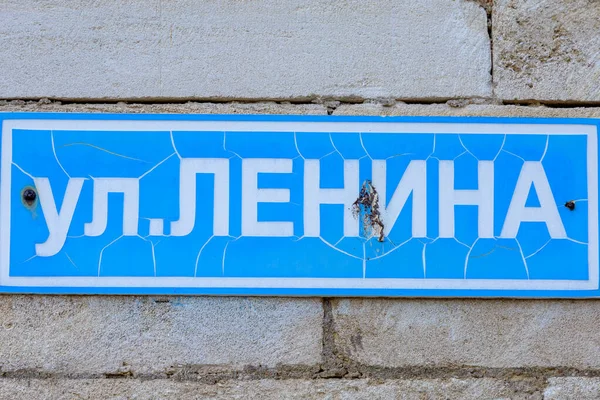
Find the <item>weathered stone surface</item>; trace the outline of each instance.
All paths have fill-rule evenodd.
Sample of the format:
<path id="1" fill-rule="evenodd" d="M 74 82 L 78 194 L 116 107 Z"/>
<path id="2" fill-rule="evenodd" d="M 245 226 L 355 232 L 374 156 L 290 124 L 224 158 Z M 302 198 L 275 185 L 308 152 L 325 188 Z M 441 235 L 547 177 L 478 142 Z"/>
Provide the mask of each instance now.
<path id="1" fill-rule="evenodd" d="M 498 300 L 445 300 L 421 299 L 397 301 L 368 299 L 344 300 L 333 301 L 333 309 L 336 333 L 336 346 L 351 359 L 363 364 L 396 367 L 427 365 L 437 366 L 466 365 L 501 368 L 506 367 L 555 367 L 596 368 L 600 366 L 600 336 L 597 328 L 600 323 L 600 310 L 596 301 Z"/>
<path id="2" fill-rule="evenodd" d="M 600 2 L 596 0 L 496 0 L 493 6 L 493 47 L 495 95 L 503 100 L 578 101 L 588 102 L 600 100 Z"/>
<path id="3" fill-rule="evenodd" d="M 509 384 L 491 379 L 478 379 L 460 380 L 456 379 L 438 380 L 375 381 L 359 380 L 352 381 L 342 380 L 280 380 L 234 381 L 208 385 L 191 382 L 176 382 L 169 380 L 140 381 L 132 379 L 64 380 L 42 380 L 0 379 L 0 399 L 44 399 L 48 400 L 85 399 L 158 399 L 175 398 L 183 400 L 200 399 L 345 399 L 367 400 L 380 399 L 416 400 L 421 399 L 453 399 L 474 400 L 498 398 L 510 398 L 514 400 L 540 398 L 535 395 L 515 392 Z"/>
<path id="4" fill-rule="evenodd" d="M 161 104 L 119 103 L 115 104 L 91 103 L 65 103 L 46 101 L 0 101 L 0 112 L 60 112 L 125 113 L 232 114 L 266 114 L 309 115 L 326 115 L 328 111 L 338 116 L 489 116 L 563 118 L 600 118 L 600 107 L 562 108 L 555 108 L 543 106 L 524 106 L 485 104 L 483 100 L 451 100 L 446 104 L 405 104 L 401 102 L 385 105 L 380 102 L 372 102 L 361 104 L 338 104 L 334 102 L 322 104 L 298 104 L 267 102 L 249 103 L 206 103 L 190 102 L 183 104 Z"/>
<path id="5" fill-rule="evenodd" d="M 544 392 L 544 400 L 597 400 L 600 396 L 600 379 L 598 378 L 572 377 L 574 378 L 552 378 L 548 380 L 548 386 Z"/>
<path id="6" fill-rule="evenodd" d="M 600 337 L 596 334 L 600 312 L 595 301 L 431 300 L 396 299 L 333 300 L 335 331 L 330 334 L 348 365 L 355 361 L 366 364 L 361 370 L 383 380 L 305 380 L 285 379 L 307 366 L 301 377 L 310 376 L 321 359 L 323 309 L 318 299 L 167 297 L 0 296 L 0 366 L 10 379 L 0 379 L 0 399 L 35 398 L 64 399 L 79 398 L 278 398 L 409 399 L 482 398 L 538 399 L 541 395 L 531 384 L 520 386 L 520 377 L 497 371 L 490 376 L 505 379 L 451 379 L 445 375 L 469 365 L 495 368 L 536 366 L 553 367 L 598 368 Z M 328 105 L 335 115 L 380 115 L 511 116 L 600 118 L 600 108 L 572 109 L 492 105 L 474 100 L 456 100 L 448 104 L 410 105 L 399 103 L 348 105 L 343 104 L 305 105 L 266 103 L 109 104 L 62 104 L 42 102 L 0 102 L 0 112 L 21 111 L 167 113 L 197 113 L 326 114 Z M 549 398 L 595 398 L 596 379 L 552 378 L 545 394 Z M 246 364 L 277 368 L 277 364 L 292 365 L 293 372 L 280 374 L 281 380 L 245 381 L 261 374 L 237 373 Z M 393 369 L 378 375 L 376 366 L 419 367 L 436 366 L 435 374 L 409 380 L 387 380 L 407 376 L 394 374 Z M 155 380 L 143 381 L 131 379 L 24 379 L 46 374 L 81 378 L 103 376 L 142 376 Z M 215 386 L 189 380 L 203 379 L 196 371 L 215 372 Z M 171 375 L 183 382 L 155 378 Z"/>
<path id="7" fill-rule="evenodd" d="M 140 103 L 70 103 L 64 104 L 44 99 L 39 101 L 24 101 L 20 100 L 8 101 L 0 100 L 0 112 L 73 112 L 96 113 L 155 113 L 194 114 L 286 114 L 327 115 L 327 109 L 326 104 L 297 104 L 268 102 L 246 103 L 231 102 L 225 103 L 207 103 L 189 102 L 181 104 L 173 103 L 152 103 L 148 104 Z"/>
<path id="8" fill-rule="evenodd" d="M 600 118 L 600 107 L 564 108 L 554 108 L 542 106 L 524 106 L 506 105 L 478 104 L 470 100 L 457 100 L 448 102 L 448 104 L 433 104 L 427 105 L 398 103 L 391 106 L 386 106 L 376 103 L 372 103 L 356 105 L 341 105 L 334 110 L 333 115 L 364 116 L 482 116 L 505 117 L 529 117 L 552 118 Z"/>
<path id="9" fill-rule="evenodd" d="M 476 2 L 464 0 L 382 1 L 359 1 L 334 2 L 322 0 L 199 1 L 191 0 L 112 1 L 20 0 L 7 0 L 0 3 L 0 53 L 3 63 L 0 79 L 0 98 L 139 99 L 277 99 L 325 97 L 348 98 L 372 98 L 382 96 L 397 98 L 445 98 L 491 95 L 490 48 L 485 10 Z"/>
<path id="10" fill-rule="evenodd" d="M 177 365 L 212 364 L 226 364 L 230 369 L 248 364 L 271 367 L 280 364 L 315 364 L 320 361 L 323 306 L 318 299 L 237 298 L 219 297 L 174 297 L 86 296 L 37 296 L 3 295 L 0 299 L 0 365 L 3 371 L 34 370 L 68 374 L 136 374 L 165 373 Z"/>

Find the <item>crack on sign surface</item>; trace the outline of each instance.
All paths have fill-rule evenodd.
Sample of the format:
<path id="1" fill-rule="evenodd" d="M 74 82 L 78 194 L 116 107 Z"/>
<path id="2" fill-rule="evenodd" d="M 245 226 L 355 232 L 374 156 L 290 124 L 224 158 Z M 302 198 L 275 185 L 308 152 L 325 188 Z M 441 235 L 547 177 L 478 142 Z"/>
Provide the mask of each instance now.
<path id="1" fill-rule="evenodd" d="M 129 160 L 141 162 L 146 163 L 151 163 L 151 162 L 137 158 L 132 157 L 121 154 L 111 151 L 99 146 L 88 143 L 82 142 L 75 142 L 71 143 L 68 143 L 61 146 L 61 147 L 80 146 L 87 146 L 109 154 L 118 157 Z M 59 164 L 61 168 L 63 166 Z"/>
<path id="2" fill-rule="evenodd" d="M 417 246 L 420 253 L 419 260 L 411 260 L 417 264 L 422 263 L 424 277 L 427 277 L 427 253 L 432 254 L 441 250 L 429 245 L 435 242 L 438 238 L 436 233 L 432 233 L 430 238 L 421 238 L 409 237 L 405 240 L 408 229 L 404 229 L 408 225 L 403 222 L 404 225 L 395 224 L 402 227 L 391 233 L 394 224 L 387 220 L 385 211 L 386 204 L 385 197 L 382 211 L 380 201 L 383 194 L 378 192 L 369 179 L 365 180 L 369 170 L 367 166 L 366 172 L 358 177 L 363 178 L 353 183 L 363 182 L 357 193 L 355 189 L 346 204 L 351 203 L 350 207 L 362 228 L 361 237 L 355 237 L 337 236 L 329 242 L 319 235 L 318 239 L 326 244 L 329 248 L 354 259 L 354 264 L 357 259 L 363 261 L 363 277 L 366 277 L 366 266 L 368 262 L 384 257 L 400 249 L 412 239 L 418 240 L 423 246 Z M 461 245 L 460 252 L 452 250 L 452 258 L 460 259 L 463 269 L 463 277 L 467 280 L 467 268 L 478 267 L 477 261 L 470 265 L 472 261 L 490 256 L 499 262 L 504 261 L 505 253 L 499 254 L 498 249 L 503 249 L 513 251 L 516 259 L 516 254 L 520 255 L 523 268 L 529 278 L 529 269 L 528 262 L 543 258 L 550 251 L 556 251 L 553 247 L 554 241 L 540 241 L 539 246 L 537 242 L 529 243 L 531 249 L 527 248 L 529 236 L 523 235 L 519 238 L 514 238 L 507 247 L 492 243 L 483 245 L 477 239 L 473 241 L 466 237 L 461 231 L 457 231 L 452 239 Z M 508 158 L 511 169 L 513 164 L 517 165 L 521 162 L 539 161 L 548 163 L 554 149 L 549 142 L 550 137 L 546 134 L 543 141 L 538 144 L 535 158 L 521 153 L 517 146 L 515 151 L 510 146 L 504 147 L 508 141 L 507 136 L 502 134 L 502 138 L 498 138 L 498 151 L 490 155 L 482 155 L 477 146 L 469 143 L 468 137 L 457 136 L 457 141 L 461 146 L 455 154 L 448 158 L 440 155 L 441 159 L 457 159 L 461 161 L 466 160 L 472 163 L 471 157 L 478 161 L 494 161 L 498 159 L 505 164 Z M 296 132 L 294 132 L 293 143 L 298 154 L 294 159 L 320 159 L 338 153 L 341 160 L 353 160 L 365 158 L 373 159 L 366 150 L 370 149 L 377 160 L 390 159 L 405 155 L 419 154 L 410 152 L 396 154 L 388 157 L 377 155 L 377 148 L 368 146 L 369 142 L 363 144 L 363 135 L 358 132 L 357 143 L 352 142 L 354 146 L 362 148 L 365 155 L 356 155 L 348 151 L 349 141 L 340 140 L 335 134 L 328 133 L 331 146 L 318 157 L 310 157 L 310 149 L 306 150 L 306 157 L 300 151 Z M 121 151 L 125 156 L 101 149 L 103 153 L 107 153 L 111 156 L 147 163 L 149 165 L 138 165 L 144 169 L 136 178 L 140 180 L 152 173 L 160 166 L 168 162 L 167 166 L 170 170 L 175 161 L 182 159 L 173 136 L 173 132 L 169 131 L 165 140 L 169 140 L 172 148 L 162 156 L 162 160 L 152 160 L 152 162 L 134 158 L 128 155 L 126 151 Z M 83 146 L 79 143 L 73 143 L 66 145 L 55 144 L 54 132 L 50 131 L 50 142 L 52 146 L 52 151 L 57 165 L 67 178 L 74 176 L 81 176 L 81 173 L 75 172 L 68 164 L 62 165 L 61 161 L 67 163 L 70 159 L 65 157 L 62 153 L 61 148 L 66 146 L 79 147 L 90 147 L 87 145 Z M 199 270 L 202 266 L 205 249 L 211 240 L 214 241 L 214 234 L 205 240 L 198 240 L 198 248 L 194 249 L 195 264 L 193 276 L 197 276 Z M 238 249 L 228 245 L 230 241 L 236 241 L 240 236 L 229 235 L 221 254 L 218 254 L 221 274 L 225 276 L 226 258 L 227 254 L 231 258 Z M 145 236 L 137 235 L 138 239 L 145 242 L 149 242 L 150 245 L 139 244 L 141 251 L 151 252 L 151 258 L 154 264 L 154 276 L 156 276 L 156 269 L 158 261 L 164 262 L 157 252 L 155 258 L 154 247 L 158 245 Z M 109 243 L 103 247 L 99 244 L 100 253 L 98 263 L 105 263 L 102 267 L 102 273 L 106 274 L 104 268 L 109 262 L 115 251 Z M 572 194 L 575 199 L 568 202 L 575 208 L 575 203 L 579 202 L 575 212 L 572 216 L 576 217 L 578 212 L 585 212 L 587 199 L 580 199 L 576 197 L 585 197 L 584 193 Z M 586 236 L 580 233 L 581 237 L 577 236 L 579 231 L 572 232 L 568 229 L 566 230 L 572 236 L 560 239 L 582 245 L 587 245 Z M 431 152 L 422 157 L 426 161 L 432 159 L 427 168 L 435 168 L 436 164 L 433 160 L 440 160 L 435 153 L 436 147 L 436 137 L 434 133 Z M 75 268 L 79 267 L 84 268 L 84 263 L 77 258 L 79 254 L 73 253 L 69 250 L 73 258 L 65 252 L 65 262 L 69 262 Z M 231 158 L 237 158 L 242 159 L 242 157 L 228 148 L 229 142 L 225 132 L 223 132 L 222 143 L 222 148 L 231 154 Z M 33 175 L 25 171 L 21 166 L 27 168 L 26 162 L 22 164 L 19 160 L 14 160 L 11 165 L 33 180 Z M 564 201 L 571 197 L 563 196 L 554 196 L 558 207 L 569 208 Z M 293 236 L 290 240 L 298 241 L 304 238 L 304 234 L 298 233 L 297 236 Z M 404 253 L 396 253 L 395 261 L 404 257 Z M 84 235 L 72 235 L 66 236 L 70 239 L 84 237 Z M 415 251 L 415 246 L 405 248 L 407 253 Z M 377 263 L 370 263 L 369 267 L 378 268 Z M 163 233 L 155 236 L 169 237 L 168 234 Z M 488 239 L 499 240 L 503 238 L 496 236 Z M 119 235 L 103 238 L 111 240 Z M 177 141 L 182 150 L 186 147 Z M 465 257 L 463 254 L 465 249 L 469 250 Z M 372 252 L 383 253 L 379 255 L 373 255 Z M 379 189 L 383 190 L 384 186 L 377 185 Z M 37 257 L 33 255 L 26 262 Z M 353 196 L 358 196 L 353 204 Z M 388 230 L 384 232 L 384 223 Z M 142 154 L 141 158 L 149 159 Z M 100 275 L 100 264 L 97 268 Z M 569 210 L 561 210 L 568 214 Z M 165 216 L 164 221 L 169 221 Z M 521 243 L 526 246 L 521 248 Z M 211 249 L 211 256 L 214 249 Z M 435 266 L 435 262 L 430 264 Z M 403 262 L 407 262 L 404 258 Z M 337 156 L 335 158 L 337 163 Z"/>
<path id="3" fill-rule="evenodd" d="M 366 238 L 377 237 L 379 242 L 384 242 L 384 227 L 379 209 L 379 196 L 375 188 L 370 180 L 365 180 L 362 185 L 359 196 L 353 204 L 352 209 L 355 218 L 362 217 L 362 226 Z"/>

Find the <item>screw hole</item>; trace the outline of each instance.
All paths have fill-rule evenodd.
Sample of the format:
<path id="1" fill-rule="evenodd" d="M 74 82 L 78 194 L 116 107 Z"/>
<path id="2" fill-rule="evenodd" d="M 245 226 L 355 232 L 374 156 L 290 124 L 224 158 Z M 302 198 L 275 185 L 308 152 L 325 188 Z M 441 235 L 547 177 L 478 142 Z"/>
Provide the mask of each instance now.
<path id="1" fill-rule="evenodd" d="M 25 203 L 30 206 L 34 204 L 37 198 L 37 194 L 35 190 L 32 188 L 26 188 L 22 193 L 22 198 Z"/>
<path id="2" fill-rule="evenodd" d="M 572 211 L 575 209 L 575 202 L 571 200 L 565 203 L 565 207 Z"/>

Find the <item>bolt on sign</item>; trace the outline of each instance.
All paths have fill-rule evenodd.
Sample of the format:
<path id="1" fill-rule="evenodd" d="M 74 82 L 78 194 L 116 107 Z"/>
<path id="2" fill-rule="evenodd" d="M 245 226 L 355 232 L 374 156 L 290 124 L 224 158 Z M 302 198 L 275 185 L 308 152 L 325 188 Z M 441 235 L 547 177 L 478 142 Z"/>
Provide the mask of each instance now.
<path id="1" fill-rule="evenodd" d="M 386 117 L 56 114 L 34 113 L 2 113 L 0 180 L 0 292 L 73 293 L 191 294 L 504 297 L 599 297 L 598 230 L 598 120 L 580 119 Z"/>

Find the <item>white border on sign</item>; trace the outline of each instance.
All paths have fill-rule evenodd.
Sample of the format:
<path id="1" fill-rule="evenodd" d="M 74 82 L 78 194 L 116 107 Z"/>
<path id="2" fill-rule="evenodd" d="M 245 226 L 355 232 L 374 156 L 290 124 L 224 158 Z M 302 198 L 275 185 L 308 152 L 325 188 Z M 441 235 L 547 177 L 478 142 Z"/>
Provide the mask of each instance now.
<path id="1" fill-rule="evenodd" d="M 0 286 L 49 287 L 182 288 L 291 288 L 314 289 L 386 289 L 495 290 L 589 290 L 598 289 L 599 278 L 598 263 L 598 183 L 597 126 L 570 124 L 439 123 L 399 122 L 321 122 L 299 121 L 183 121 L 149 120 L 79 120 L 17 119 L 3 121 L 0 187 Z M 13 277 L 9 276 L 10 258 L 10 225 L 12 146 L 12 133 L 14 129 L 126 131 L 232 131 L 366 133 L 371 132 L 386 133 L 475 134 L 528 134 L 549 135 L 570 134 L 587 136 L 588 196 L 588 280 L 521 280 L 461 279 L 393 279 L 351 278 L 219 278 L 191 277 Z"/>

